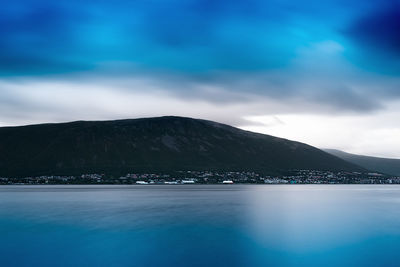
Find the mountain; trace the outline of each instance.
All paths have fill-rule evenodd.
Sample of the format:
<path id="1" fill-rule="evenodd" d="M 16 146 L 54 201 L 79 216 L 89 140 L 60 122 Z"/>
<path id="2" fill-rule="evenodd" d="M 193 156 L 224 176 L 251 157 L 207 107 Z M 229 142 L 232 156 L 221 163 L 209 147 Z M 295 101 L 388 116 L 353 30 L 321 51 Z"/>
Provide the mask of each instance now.
<path id="1" fill-rule="evenodd" d="M 279 173 L 291 169 L 301 169 L 361 171 L 361 168 L 311 146 L 301 143 L 266 135 L 246 131 L 226 125 L 210 121 L 189 118 L 171 117 L 164 117 L 108 121 L 79 121 L 67 123 L 47 124 L 0 128 L 0 176 L 71 175 L 86 173 L 100 173 L 119 174 L 131 172 L 168 172 L 181 170 L 256 171 L 262 173 Z"/>
<path id="2" fill-rule="evenodd" d="M 339 150 L 331 149 L 324 149 L 326 152 L 343 159 L 347 161 L 365 168 L 371 170 L 387 174 L 392 175 L 400 176 L 400 159 L 381 158 L 377 157 L 366 156 L 347 153 Z"/>

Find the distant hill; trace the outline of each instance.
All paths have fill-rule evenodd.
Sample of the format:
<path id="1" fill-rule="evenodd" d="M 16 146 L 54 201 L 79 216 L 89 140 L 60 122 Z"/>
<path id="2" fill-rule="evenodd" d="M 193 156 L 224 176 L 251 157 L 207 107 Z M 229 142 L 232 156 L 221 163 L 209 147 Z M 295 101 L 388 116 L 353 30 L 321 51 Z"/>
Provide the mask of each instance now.
<path id="1" fill-rule="evenodd" d="M 101 173 L 154 172 L 167 172 L 179 170 L 255 171 L 263 173 L 280 173 L 289 169 L 303 169 L 361 171 L 361 168 L 311 146 L 301 143 L 266 135 L 246 131 L 222 124 L 210 121 L 179 117 L 160 117 L 154 118 L 108 121 L 81 121 L 66 123 L 33 125 L 16 127 L 0 127 L 0 176 L 30 176 L 56 174 L 61 175 L 75 175 L 85 173 Z"/>
<path id="2" fill-rule="evenodd" d="M 400 176 L 400 159 L 395 159 L 383 158 L 367 156 L 352 154 L 344 152 L 339 150 L 331 149 L 323 149 L 328 153 L 360 166 L 370 170 L 392 175 Z"/>

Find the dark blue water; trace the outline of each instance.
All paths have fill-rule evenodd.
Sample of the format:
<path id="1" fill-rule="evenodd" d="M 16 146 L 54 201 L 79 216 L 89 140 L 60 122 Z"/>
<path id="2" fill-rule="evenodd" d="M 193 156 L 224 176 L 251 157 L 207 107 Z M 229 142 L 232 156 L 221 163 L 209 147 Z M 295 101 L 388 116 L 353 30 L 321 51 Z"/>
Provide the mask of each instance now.
<path id="1" fill-rule="evenodd" d="M 350 185 L 209 185 L 169 186 L 0 186 L 0 266 L 400 266 L 400 186 Z"/>

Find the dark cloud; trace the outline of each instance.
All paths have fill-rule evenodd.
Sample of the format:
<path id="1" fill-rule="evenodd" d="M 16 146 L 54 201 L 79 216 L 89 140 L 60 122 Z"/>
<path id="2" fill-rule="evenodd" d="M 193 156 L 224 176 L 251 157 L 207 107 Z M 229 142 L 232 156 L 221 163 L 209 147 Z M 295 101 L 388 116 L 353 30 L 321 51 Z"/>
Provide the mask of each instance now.
<path id="1" fill-rule="evenodd" d="M 70 12 L 61 6 L 48 3 L 33 3 L 27 2 L 23 9 L 17 5 L 12 8 L 13 4 L 6 8 L 0 11 L 0 75 L 8 75 L 61 73 L 77 70 L 88 69 L 88 63 L 68 59 L 68 55 L 79 47 L 75 42 L 74 25 L 80 20 L 76 12 Z"/>
<path id="2" fill-rule="evenodd" d="M 249 73 L 287 67 L 296 56 L 298 50 L 317 42 L 331 37 L 334 25 L 340 21 L 336 15 L 340 14 L 344 17 L 355 15 L 357 4 L 348 4 L 345 0 L 327 1 L 323 5 L 317 0 L 307 0 L 299 2 L 284 0 L 229 0 L 158 0 L 138 1 L 118 0 L 114 1 L 42 0 L 16 0 L 11 2 L 0 11 L 0 73 L 4 76 L 10 75 L 41 74 L 71 72 L 91 69 L 107 62 L 128 62 L 134 64 L 143 70 L 177 73 L 187 77 L 193 74 L 202 74 L 217 71 L 228 71 Z M 398 10 L 357 21 L 350 29 L 351 37 L 362 43 L 372 43 L 376 41 L 375 47 L 381 47 L 376 38 L 394 51 L 398 48 Z M 380 4 L 373 0 L 375 6 Z"/>
<path id="3" fill-rule="evenodd" d="M 312 95 L 313 102 L 320 103 L 329 107 L 339 113 L 342 112 L 346 112 L 350 111 L 359 113 L 363 113 L 370 112 L 383 109 L 382 99 L 378 98 L 374 95 L 369 94 L 365 93 L 360 93 L 355 91 L 350 88 L 343 87 L 341 88 L 329 88 L 323 87 Z"/>
<path id="4" fill-rule="evenodd" d="M 400 57 L 400 4 L 397 4 L 383 10 L 379 10 L 369 14 L 356 21 L 353 25 L 351 25 L 348 31 L 349 36 L 359 43 L 365 46 L 376 49 L 383 53 L 388 52 Z"/>
<path id="5" fill-rule="evenodd" d="M 353 43 L 354 47 L 350 49 L 349 58 L 356 64 L 363 68 L 375 72 L 388 74 L 394 76 L 400 75 L 400 2 L 392 1 L 387 2 L 382 2 L 382 7 L 377 7 L 367 14 L 352 22 L 344 32 L 346 37 Z"/>
<path id="6" fill-rule="evenodd" d="M 275 68 L 284 66 L 293 55 L 298 42 L 285 27 L 286 10 L 276 1 L 266 2 L 258 0 L 243 1 L 239 0 L 201 0 L 179 1 L 170 0 L 136 1 L 116 1 L 112 3 L 105 1 L 56 1 L 44 0 L 40 1 L 16 0 L 0 12 L 0 74 L 9 75 L 67 72 L 87 69 L 107 62 L 124 61 L 133 63 L 145 69 L 178 72 L 185 75 L 195 72 L 206 72 L 216 70 L 238 70 L 249 71 Z"/>

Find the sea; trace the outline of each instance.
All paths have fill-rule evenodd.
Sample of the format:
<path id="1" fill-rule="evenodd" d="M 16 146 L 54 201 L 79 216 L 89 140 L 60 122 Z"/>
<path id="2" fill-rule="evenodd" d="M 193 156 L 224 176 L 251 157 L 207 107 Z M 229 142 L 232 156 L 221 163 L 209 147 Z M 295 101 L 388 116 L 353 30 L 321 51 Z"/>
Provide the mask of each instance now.
<path id="1" fill-rule="evenodd" d="M 0 186 L 0 266 L 185 266 L 400 266 L 400 186 L 394 185 L 235 185 L 92 185 Z"/>

